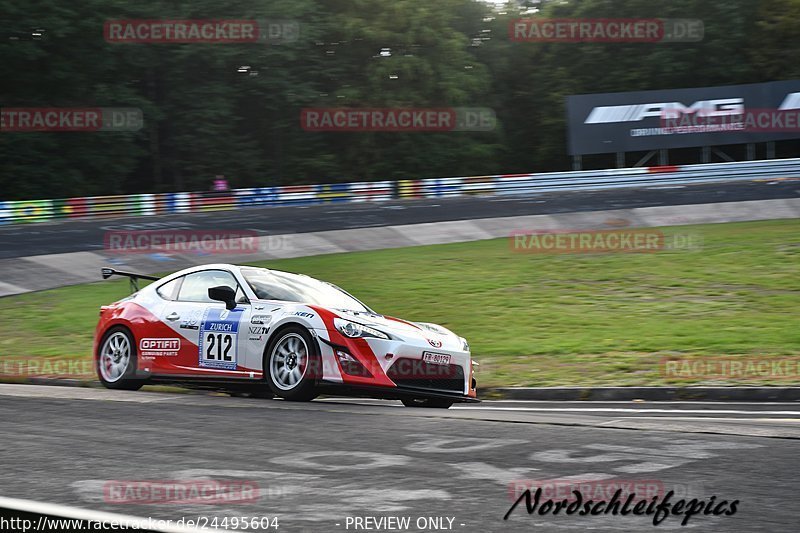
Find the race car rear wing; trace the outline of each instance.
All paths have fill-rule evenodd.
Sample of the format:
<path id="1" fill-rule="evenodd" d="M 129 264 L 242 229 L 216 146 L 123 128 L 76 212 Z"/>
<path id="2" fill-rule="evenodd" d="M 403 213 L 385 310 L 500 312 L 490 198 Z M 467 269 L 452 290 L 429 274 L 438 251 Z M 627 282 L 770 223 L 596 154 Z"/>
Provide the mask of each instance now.
<path id="1" fill-rule="evenodd" d="M 138 281 L 141 279 L 155 281 L 161 279 L 157 277 L 141 274 L 120 271 L 107 267 L 103 267 L 101 270 L 102 278 L 107 279 L 113 275 L 122 276 L 130 278 L 130 283 L 131 293 L 139 291 Z"/>

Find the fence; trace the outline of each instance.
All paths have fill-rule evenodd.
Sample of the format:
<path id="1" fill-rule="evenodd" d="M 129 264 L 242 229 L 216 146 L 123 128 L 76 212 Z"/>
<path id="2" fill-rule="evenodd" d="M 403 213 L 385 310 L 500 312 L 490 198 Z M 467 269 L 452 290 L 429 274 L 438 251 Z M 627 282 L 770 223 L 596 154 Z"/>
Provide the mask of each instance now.
<path id="1" fill-rule="evenodd" d="M 441 178 L 410 180 L 269 187 L 238 189 L 222 192 L 190 192 L 87 197 L 49 200 L 9 201 L 0 202 L 0 224 L 27 223 L 69 218 L 91 218 L 184 213 L 266 206 L 309 205 L 330 202 L 352 202 L 385 201 L 392 199 L 450 197 L 468 195 L 507 195 L 559 191 L 570 191 L 665 185 L 682 185 L 744 180 L 788 178 L 800 178 L 800 159 L 776 160 L 659 167 L 648 167 L 553 173 Z"/>

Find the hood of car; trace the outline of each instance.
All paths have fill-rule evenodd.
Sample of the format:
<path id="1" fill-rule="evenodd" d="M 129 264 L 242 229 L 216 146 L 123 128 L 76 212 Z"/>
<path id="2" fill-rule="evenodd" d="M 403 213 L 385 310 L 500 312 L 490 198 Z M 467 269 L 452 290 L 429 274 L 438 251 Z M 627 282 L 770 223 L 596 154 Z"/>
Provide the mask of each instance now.
<path id="1" fill-rule="evenodd" d="M 445 344 L 452 345 L 460 345 L 460 337 L 451 331 L 439 325 L 423 323 L 415 323 L 394 317 L 366 312 L 334 310 L 342 318 L 352 320 L 366 325 L 373 326 L 380 330 L 401 335 L 418 337 L 426 339 L 434 347 L 441 347 Z"/>

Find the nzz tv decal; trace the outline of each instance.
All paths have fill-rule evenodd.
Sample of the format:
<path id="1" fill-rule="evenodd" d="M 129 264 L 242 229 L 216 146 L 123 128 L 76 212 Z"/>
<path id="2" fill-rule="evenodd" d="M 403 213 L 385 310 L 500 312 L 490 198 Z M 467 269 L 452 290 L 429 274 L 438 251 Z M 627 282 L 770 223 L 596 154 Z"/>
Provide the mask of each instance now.
<path id="1" fill-rule="evenodd" d="M 235 309 L 231 310 L 215 308 L 207 308 L 200 326 L 199 351 L 199 366 L 206 367 L 233 370 L 237 368 L 237 352 L 239 325 L 243 309 Z"/>

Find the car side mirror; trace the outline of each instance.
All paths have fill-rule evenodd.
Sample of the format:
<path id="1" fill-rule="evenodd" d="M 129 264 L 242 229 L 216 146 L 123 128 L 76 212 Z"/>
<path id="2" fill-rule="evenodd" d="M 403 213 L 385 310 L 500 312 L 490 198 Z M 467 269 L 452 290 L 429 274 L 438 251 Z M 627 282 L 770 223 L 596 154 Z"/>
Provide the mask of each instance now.
<path id="1" fill-rule="evenodd" d="M 236 307 L 235 296 L 235 290 L 227 286 L 220 286 L 216 287 L 208 288 L 208 295 L 210 299 L 223 302 L 225 303 L 228 310 L 232 310 Z"/>

